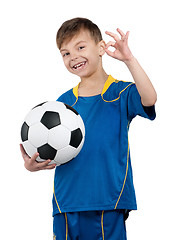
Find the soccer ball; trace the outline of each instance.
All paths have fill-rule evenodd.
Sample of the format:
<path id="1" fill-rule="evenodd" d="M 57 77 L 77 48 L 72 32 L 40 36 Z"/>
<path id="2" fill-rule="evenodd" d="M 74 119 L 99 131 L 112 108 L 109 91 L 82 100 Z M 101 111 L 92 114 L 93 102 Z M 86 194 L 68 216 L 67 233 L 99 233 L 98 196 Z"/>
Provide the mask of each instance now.
<path id="1" fill-rule="evenodd" d="M 36 160 L 39 162 L 42 162 L 48 159 L 52 160 L 50 164 L 54 163 L 58 166 L 67 162 L 71 160 L 77 156 L 81 149 L 83 145 L 85 136 L 85 129 L 83 121 L 77 111 L 68 105 L 58 101 L 50 101 L 38 105 L 31 110 L 27 115 L 21 128 L 21 137 L 23 146 L 27 154 L 31 157 L 34 153 L 38 152 L 39 154 Z"/>

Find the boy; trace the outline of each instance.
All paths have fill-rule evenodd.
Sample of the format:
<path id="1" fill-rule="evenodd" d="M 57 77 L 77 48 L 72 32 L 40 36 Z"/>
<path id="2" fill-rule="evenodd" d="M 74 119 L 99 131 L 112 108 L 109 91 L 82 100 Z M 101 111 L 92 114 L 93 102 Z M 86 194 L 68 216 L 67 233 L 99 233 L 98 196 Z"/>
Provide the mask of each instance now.
<path id="1" fill-rule="evenodd" d="M 85 142 L 81 151 L 77 157 L 71 161 L 56 168 L 55 172 L 53 206 L 54 226 L 54 239 L 62 240 L 66 239 L 96 240 L 100 239 L 111 240 L 126 240 L 125 220 L 129 211 L 137 208 L 132 176 L 128 136 L 129 125 L 133 118 L 137 115 L 153 120 L 155 117 L 154 105 L 157 97 L 154 89 L 148 77 L 135 58 L 132 54 L 128 46 L 129 31 L 125 35 L 120 29 L 116 29 L 119 35 L 109 32 L 105 32 L 115 40 L 106 44 L 103 41 L 100 30 L 94 23 L 87 19 L 83 18 L 76 18 L 64 22 L 58 31 L 57 36 L 57 45 L 60 51 L 65 65 L 68 71 L 80 77 L 81 80 L 78 86 L 64 93 L 58 100 L 67 103 L 76 109 L 80 114 L 84 121 L 86 132 Z M 102 57 L 105 53 L 112 57 L 124 62 L 130 71 L 135 83 L 119 81 L 115 79 L 110 75 L 107 75 L 102 66 Z M 31 158 L 28 157 L 21 146 L 22 155 L 25 161 L 25 166 L 28 170 L 33 171 L 44 169 L 52 169 L 56 165 L 48 165 L 50 160 L 44 163 L 37 163 L 35 160 L 38 155 L 38 153 Z M 108 48 L 111 46 L 116 50 L 112 53 Z"/>

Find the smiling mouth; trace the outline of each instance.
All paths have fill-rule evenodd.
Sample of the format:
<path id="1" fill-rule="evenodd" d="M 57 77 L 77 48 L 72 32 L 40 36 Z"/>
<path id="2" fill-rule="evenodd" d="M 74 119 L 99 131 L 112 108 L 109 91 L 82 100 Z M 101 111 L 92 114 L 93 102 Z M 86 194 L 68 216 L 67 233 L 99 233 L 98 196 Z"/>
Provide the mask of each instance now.
<path id="1" fill-rule="evenodd" d="M 79 63 L 73 66 L 73 69 L 80 69 L 84 67 L 86 65 L 86 61 Z"/>

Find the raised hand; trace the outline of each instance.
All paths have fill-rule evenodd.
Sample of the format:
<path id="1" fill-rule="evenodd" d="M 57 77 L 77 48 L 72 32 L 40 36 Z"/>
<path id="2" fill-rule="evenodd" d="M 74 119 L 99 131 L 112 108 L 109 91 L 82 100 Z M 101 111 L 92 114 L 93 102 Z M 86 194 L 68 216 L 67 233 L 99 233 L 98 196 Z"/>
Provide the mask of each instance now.
<path id="1" fill-rule="evenodd" d="M 20 144 L 20 148 L 22 156 L 24 160 L 25 164 L 24 164 L 26 169 L 32 172 L 42 170 L 48 169 L 52 169 L 56 167 L 56 164 L 52 164 L 50 165 L 48 164 L 52 161 L 51 160 L 47 160 L 41 163 L 37 162 L 36 159 L 37 158 L 39 154 L 37 153 L 36 153 L 30 158 L 25 151 L 22 145 L 23 144 Z"/>
<path id="2" fill-rule="evenodd" d="M 117 31 L 119 34 L 118 36 L 117 34 L 107 31 L 105 33 L 110 36 L 115 40 L 113 41 L 109 41 L 106 45 L 106 46 L 105 50 L 108 55 L 112 57 L 121 61 L 125 62 L 132 59 L 133 57 L 133 56 L 128 46 L 128 43 L 129 31 L 125 34 L 118 28 L 117 27 Z M 115 51 L 113 51 L 113 52 L 107 49 L 111 46 L 115 48 Z"/>

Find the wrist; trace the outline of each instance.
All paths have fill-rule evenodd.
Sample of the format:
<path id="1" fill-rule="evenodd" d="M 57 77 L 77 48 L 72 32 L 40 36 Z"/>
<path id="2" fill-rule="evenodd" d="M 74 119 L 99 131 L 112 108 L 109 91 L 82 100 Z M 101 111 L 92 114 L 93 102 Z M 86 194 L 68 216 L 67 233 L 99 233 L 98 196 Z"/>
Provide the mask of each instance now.
<path id="1" fill-rule="evenodd" d="M 132 54 L 129 58 L 124 61 L 124 62 L 127 66 L 127 67 L 132 65 L 133 64 L 137 62 L 137 60 Z"/>

